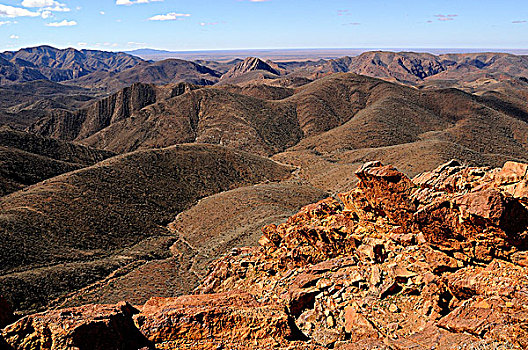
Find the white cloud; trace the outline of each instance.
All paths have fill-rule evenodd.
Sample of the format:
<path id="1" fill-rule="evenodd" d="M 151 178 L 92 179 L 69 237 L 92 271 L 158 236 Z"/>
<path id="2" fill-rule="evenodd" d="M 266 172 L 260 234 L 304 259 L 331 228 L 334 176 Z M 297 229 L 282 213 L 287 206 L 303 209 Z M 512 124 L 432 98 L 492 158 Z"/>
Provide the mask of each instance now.
<path id="1" fill-rule="evenodd" d="M 164 0 L 116 0 L 116 5 L 126 5 L 141 4 L 153 2 L 160 2 Z"/>
<path id="2" fill-rule="evenodd" d="M 73 21 L 64 20 L 60 22 L 55 22 L 47 23 L 46 26 L 53 27 L 58 27 L 73 26 L 77 25 L 77 22 L 72 20 Z"/>
<path id="3" fill-rule="evenodd" d="M 77 45 L 83 47 L 89 45 L 85 42 L 78 42 Z"/>
<path id="4" fill-rule="evenodd" d="M 52 12 L 47 10 L 45 11 L 41 11 L 43 12 L 41 14 L 42 18 L 46 19 L 53 16 Z"/>
<path id="5" fill-rule="evenodd" d="M 0 21 L 0 26 L 7 25 L 13 23 L 10 21 Z"/>
<path id="6" fill-rule="evenodd" d="M 100 15 L 105 15 L 105 12 L 104 11 L 100 11 Z"/>
<path id="7" fill-rule="evenodd" d="M 19 36 L 18 35 L 14 35 L 14 34 L 10 36 L 10 39 L 19 39 Z"/>
<path id="8" fill-rule="evenodd" d="M 219 24 L 221 22 L 202 22 L 201 21 L 200 26 L 214 26 Z"/>
<path id="9" fill-rule="evenodd" d="M 147 44 L 144 42 L 137 42 L 131 41 L 126 44 L 129 46 L 144 46 Z"/>
<path id="10" fill-rule="evenodd" d="M 22 8 L 14 7 L 0 4 L 0 17 L 8 17 L 12 18 L 19 17 L 37 17 L 41 15 L 37 12 L 33 12 L 29 10 Z"/>
<path id="11" fill-rule="evenodd" d="M 160 15 L 156 15 L 152 17 L 149 18 L 149 20 L 154 21 L 167 21 L 178 20 L 182 20 L 187 17 L 189 17 L 192 15 L 188 14 L 177 13 L 171 12 L 173 13 L 169 13 Z"/>
<path id="12" fill-rule="evenodd" d="M 438 21 L 453 21 L 459 15 L 455 14 L 450 14 L 446 15 L 440 14 L 438 14 L 434 16 L 436 17 Z"/>
<path id="13" fill-rule="evenodd" d="M 30 8 L 38 8 L 42 10 L 50 11 L 63 12 L 69 12 L 70 10 L 67 6 L 67 5 L 59 2 L 55 0 L 23 0 L 22 2 L 22 6 Z"/>

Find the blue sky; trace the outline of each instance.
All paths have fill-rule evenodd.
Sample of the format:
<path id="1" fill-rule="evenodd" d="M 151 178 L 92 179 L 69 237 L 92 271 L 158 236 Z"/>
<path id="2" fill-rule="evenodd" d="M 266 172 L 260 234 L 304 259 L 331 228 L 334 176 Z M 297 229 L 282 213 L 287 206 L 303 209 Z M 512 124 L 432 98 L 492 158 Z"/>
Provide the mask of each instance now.
<path id="1" fill-rule="evenodd" d="M 455 1 L 409 0 L 178 0 L 0 0 L 0 51 L 44 44 L 60 47 L 92 48 L 110 50 L 127 50 L 144 47 L 172 50 L 261 49 L 272 48 L 495 48 L 528 49 L 528 0 L 459 0 Z"/>

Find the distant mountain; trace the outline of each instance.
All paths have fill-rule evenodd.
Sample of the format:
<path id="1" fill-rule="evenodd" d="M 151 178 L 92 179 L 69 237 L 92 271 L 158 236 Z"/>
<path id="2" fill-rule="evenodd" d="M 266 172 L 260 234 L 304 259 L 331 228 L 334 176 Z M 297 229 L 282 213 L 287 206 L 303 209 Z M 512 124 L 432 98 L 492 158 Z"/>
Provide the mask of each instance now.
<path id="1" fill-rule="evenodd" d="M 69 82 L 71 84 L 85 87 L 106 89 L 110 91 L 115 91 L 138 82 L 161 85 L 174 83 L 185 82 L 200 85 L 211 85 L 215 83 L 219 80 L 221 73 L 209 68 L 190 61 L 175 59 L 168 59 L 162 61 L 152 62 L 143 62 L 130 69 L 120 72 L 116 72 L 100 71 Z"/>
<path id="2" fill-rule="evenodd" d="M 144 48 L 140 49 L 137 49 L 129 51 L 125 51 L 125 53 L 136 56 L 147 55 L 153 55 L 158 54 L 169 53 L 172 51 L 154 49 Z"/>
<path id="3" fill-rule="evenodd" d="M 0 85 L 16 82 L 22 82 L 35 80 L 46 79 L 46 77 L 35 67 L 31 65 L 19 65 L 15 63 L 11 62 L 5 58 L 0 54 Z"/>
<path id="4" fill-rule="evenodd" d="M 102 95 L 101 92 L 86 89 L 74 86 L 69 86 L 47 80 L 36 80 L 22 83 L 4 85 L 0 86 L 0 125 L 7 125 L 19 130 L 23 130 L 52 111 L 73 111 L 80 108 L 89 101 Z"/>
<path id="5" fill-rule="evenodd" d="M 408 84 L 419 84 L 425 81 L 439 80 L 471 81 L 488 74 L 502 74 L 512 77 L 528 77 L 528 56 L 519 56 L 503 53 L 482 53 L 434 55 L 426 53 L 373 51 L 375 52 L 367 52 L 355 57 L 345 57 L 329 61 L 311 71 L 323 73 L 350 72 Z"/>
<path id="6" fill-rule="evenodd" d="M 229 83 L 233 84 L 242 82 L 244 80 L 249 80 L 246 78 L 240 78 L 249 75 L 251 78 L 251 80 L 255 79 L 258 73 L 259 74 L 266 78 L 270 78 L 277 77 L 281 74 L 278 70 L 272 67 L 269 63 L 265 62 L 258 58 L 253 57 L 249 57 L 241 62 L 239 62 L 223 75 L 222 74 L 221 83 L 225 84 Z"/>
<path id="7" fill-rule="evenodd" d="M 81 77 L 89 74 L 95 72 L 103 71 L 108 72 L 119 72 L 131 68 L 144 61 L 143 59 L 128 54 L 93 50 L 59 49 L 48 46 L 37 46 L 39 47 L 26 48 L 13 52 L 7 51 L 0 54 L 0 83 L 4 83 L 22 82 L 43 79 L 48 79 L 55 82 L 61 82 Z"/>

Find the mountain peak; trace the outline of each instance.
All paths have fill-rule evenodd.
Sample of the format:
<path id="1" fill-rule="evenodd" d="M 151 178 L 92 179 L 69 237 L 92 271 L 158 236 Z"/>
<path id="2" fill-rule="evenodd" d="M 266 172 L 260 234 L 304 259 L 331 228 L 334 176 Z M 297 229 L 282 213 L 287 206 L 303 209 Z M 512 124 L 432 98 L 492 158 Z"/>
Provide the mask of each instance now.
<path id="1" fill-rule="evenodd" d="M 222 79 L 233 78 L 240 76 L 247 73 L 259 70 L 268 72 L 277 75 L 281 74 L 269 64 L 265 62 L 259 58 L 255 57 L 248 57 L 242 61 L 238 63 L 222 76 Z"/>

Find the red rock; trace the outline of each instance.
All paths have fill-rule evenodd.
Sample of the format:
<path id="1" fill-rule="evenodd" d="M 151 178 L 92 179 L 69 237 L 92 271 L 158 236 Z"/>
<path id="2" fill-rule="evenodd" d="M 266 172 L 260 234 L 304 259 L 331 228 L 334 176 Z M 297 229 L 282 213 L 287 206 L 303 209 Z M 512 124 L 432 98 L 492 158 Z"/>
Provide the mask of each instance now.
<path id="1" fill-rule="evenodd" d="M 494 176 L 495 182 L 498 185 L 508 185 L 520 182 L 524 180 L 528 179 L 528 164 L 526 164 L 515 162 L 509 161 L 504 164 L 502 169 Z"/>
<path id="2" fill-rule="evenodd" d="M 395 349 L 402 350 L 412 350 L 433 349 L 437 350 L 460 349 L 471 349 L 473 345 L 479 342 L 479 338 L 468 334 L 460 333 L 452 333 L 432 325 L 428 325 L 425 329 L 417 332 L 407 337 L 393 341 L 391 344 Z M 488 350 L 493 348 L 484 348 Z"/>
<path id="3" fill-rule="evenodd" d="M 25 317 L 5 328 L 2 333 L 7 343 L 16 350 L 48 349 L 82 349 L 105 350 L 137 349 L 149 347 L 149 342 L 135 327 L 132 316 L 140 311 L 125 302 L 114 305 L 90 305 L 74 308 L 46 312 Z"/>
<path id="4" fill-rule="evenodd" d="M 505 199 L 499 191 L 492 189 L 488 189 L 486 190 L 469 193 L 455 199 L 453 202 L 459 206 L 462 217 L 466 218 L 472 215 L 487 219 L 492 223 L 499 226 L 506 210 L 506 206 Z"/>
<path id="5" fill-rule="evenodd" d="M 288 322 L 288 316 L 280 305 L 258 302 L 251 294 L 239 293 L 225 293 L 221 294 L 183 296 L 176 298 L 153 298 L 143 306 L 142 313 L 136 317 L 136 323 L 141 332 L 158 348 L 169 349 L 186 349 L 211 348 L 215 345 L 223 344 L 229 348 L 234 347 L 238 348 L 245 344 L 258 344 L 262 346 L 284 342 L 288 338 L 292 338 L 293 334 Z"/>
<path id="6" fill-rule="evenodd" d="M 358 341 L 365 338 L 370 339 L 375 339 L 379 337 L 379 333 L 367 319 L 352 306 L 350 306 L 345 308 L 345 332 L 350 333 L 352 341 Z"/>
<path id="7" fill-rule="evenodd" d="M 356 176 L 361 180 L 357 188 L 362 191 L 362 195 L 373 211 L 379 215 L 386 216 L 394 224 L 406 227 L 412 218 L 412 214 L 416 209 L 410 198 L 411 191 L 415 186 L 408 177 L 391 166 L 383 166 L 378 162 L 372 162 L 364 165 L 356 172 Z M 350 194 L 339 195 L 344 204 L 346 209 L 353 210 L 357 206 L 350 201 L 357 201 L 357 196 Z"/>
<path id="8" fill-rule="evenodd" d="M 135 317 L 136 334 L 143 334 L 150 343 L 158 349 L 317 349 L 332 347 L 338 349 L 465 349 L 481 347 L 485 349 L 527 349 L 528 345 L 528 219 L 525 203 L 509 191 L 527 179 L 524 170 L 528 165 L 508 164 L 502 169 L 470 168 L 451 162 L 411 180 L 392 167 L 375 162 L 364 166 L 357 172 L 360 182 L 357 188 L 340 196 L 344 206 L 332 197 L 308 206 L 279 225 L 270 225 L 264 228 L 259 247 L 237 249 L 214 262 L 211 271 L 197 291 L 206 294 L 151 299 Z M 13 331 L 5 336 L 8 341 L 30 344 L 49 334 L 74 344 L 68 327 L 83 329 L 90 335 L 102 331 L 92 325 L 101 322 L 112 329 L 119 323 L 103 322 L 111 317 L 104 307 L 95 307 L 84 315 L 75 313 L 59 319 L 55 311 L 28 317 L 8 327 Z M 110 334 L 109 339 L 120 339 L 117 330 Z"/>
<path id="9" fill-rule="evenodd" d="M 528 278 L 526 269 L 504 261 L 495 260 L 486 267 L 471 266 L 460 270 L 446 277 L 447 284 L 452 294 L 459 300 L 465 300 L 477 295 L 489 297 L 494 296 L 504 296 L 512 298 L 516 292 L 528 291 Z"/>

